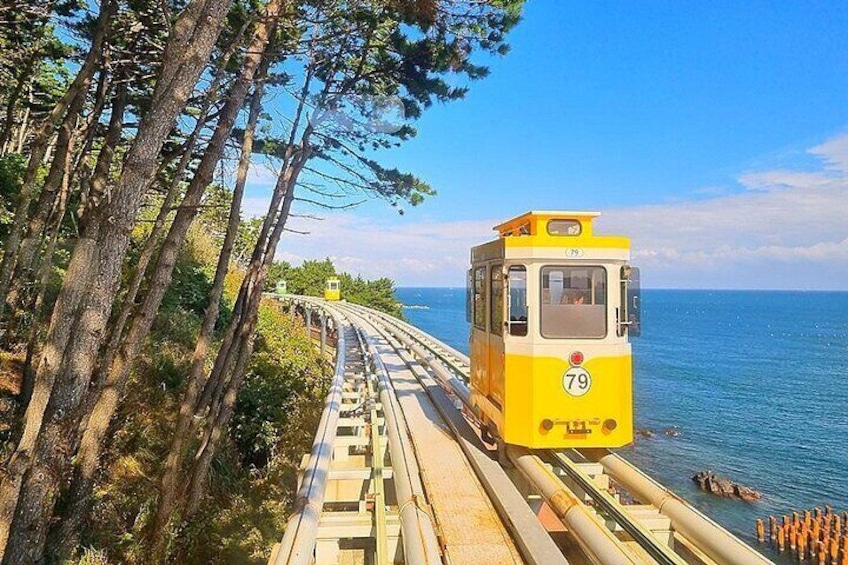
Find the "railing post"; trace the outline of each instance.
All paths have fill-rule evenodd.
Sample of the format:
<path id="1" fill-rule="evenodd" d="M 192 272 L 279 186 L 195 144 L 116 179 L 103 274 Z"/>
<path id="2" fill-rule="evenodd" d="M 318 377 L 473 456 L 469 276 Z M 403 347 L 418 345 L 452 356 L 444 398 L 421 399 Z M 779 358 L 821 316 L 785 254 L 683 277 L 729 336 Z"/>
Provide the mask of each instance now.
<path id="1" fill-rule="evenodd" d="M 326 346 L 327 330 L 327 321 L 325 313 L 322 311 L 320 315 L 320 353 L 323 358 Z"/>

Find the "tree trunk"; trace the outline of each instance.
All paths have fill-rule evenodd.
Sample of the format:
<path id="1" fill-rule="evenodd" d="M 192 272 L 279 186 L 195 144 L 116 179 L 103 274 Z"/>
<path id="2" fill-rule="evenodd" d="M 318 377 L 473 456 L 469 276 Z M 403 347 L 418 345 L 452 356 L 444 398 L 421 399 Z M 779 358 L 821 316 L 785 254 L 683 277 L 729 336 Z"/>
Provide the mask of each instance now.
<path id="1" fill-rule="evenodd" d="M 102 387 L 98 387 L 97 397 L 86 422 L 76 458 L 77 466 L 70 506 L 81 510 L 84 515 L 101 451 L 108 429 L 134 362 L 144 343 L 169 284 L 177 258 L 204 192 L 211 182 L 214 171 L 223 154 L 236 119 L 244 103 L 247 93 L 255 78 L 258 67 L 266 55 L 265 50 L 284 4 L 284 0 L 271 0 L 266 9 L 265 17 L 255 31 L 239 74 L 221 111 L 218 123 L 163 243 L 143 301 L 131 319 L 126 337 L 116 350 L 107 352 L 108 364 L 103 364 L 106 374 Z M 124 321 L 119 319 L 115 332 L 120 332 Z"/>
<path id="2" fill-rule="evenodd" d="M 51 214 L 56 208 L 56 201 L 67 170 L 67 162 L 73 148 L 73 140 L 78 118 L 84 106 L 85 98 L 82 94 L 71 103 L 58 135 L 51 165 L 34 211 L 28 225 L 27 233 L 20 246 L 12 284 L 6 303 L 14 310 L 18 310 L 22 305 L 26 311 L 26 289 L 33 281 L 33 275 L 37 267 L 45 230 Z"/>
<path id="3" fill-rule="evenodd" d="M 22 153 L 27 137 L 27 133 L 29 130 L 29 120 L 31 111 L 31 107 L 34 102 L 34 91 L 32 79 L 31 79 L 28 86 L 28 103 L 21 118 L 17 135 L 16 145 L 14 151 L 16 153 Z"/>
<path id="4" fill-rule="evenodd" d="M 82 430 L 84 437 L 94 408 L 100 400 L 111 367 L 121 346 L 125 326 L 134 309 L 136 300 L 149 264 L 155 253 L 175 201 L 180 192 L 179 188 L 214 100 L 229 56 L 220 64 L 194 128 L 185 145 L 154 224 L 136 263 L 134 272 L 123 300 L 120 312 L 110 328 L 106 346 L 98 366 L 99 375 L 88 394 Z M 74 550 L 90 509 L 90 496 L 94 482 L 94 476 L 99 462 L 97 457 L 88 457 L 75 466 L 72 482 L 63 500 L 64 508 L 61 519 L 50 531 L 51 547 L 57 556 L 67 557 Z M 92 183 L 92 198 L 86 206 L 85 218 L 102 198 L 108 176 L 108 165 L 101 166 L 100 158 Z M 108 429 L 108 421 L 94 427 Z"/>
<path id="5" fill-rule="evenodd" d="M 243 139 L 235 186 L 229 213 L 228 223 L 210 294 L 210 301 L 206 310 L 192 359 L 187 388 L 181 403 L 178 419 L 160 483 L 157 511 L 151 537 L 155 555 L 161 555 L 167 530 L 174 508 L 178 485 L 178 474 L 184 463 L 184 444 L 190 438 L 188 434 L 199 394 L 203 387 L 204 367 L 218 317 L 224 284 L 240 222 L 240 210 L 250 164 L 255 130 L 261 112 L 265 75 L 270 59 L 266 58 L 258 74 L 257 84 L 254 91 Z"/>
<path id="6" fill-rule="evenodd" d="M 111 167 L 115 152 L 120 141 L 123 128 L 123 120 L 126 107 L 128 88 L 126 81 L 120 81 L 117 85 L 115 95 L 113 99 L 109 124 L 91 178 L 86 182 L 81 194 L 80 203 L 77 213 L 82 230 L 89 213 L 100 201 L 108 183 Z"/>
<path id="7" fill-rule="evenodd" d="M 225 433 L 233 412 L 238 393 L 244 378 L 251 352 L 262 292 L 268 271 L 288 219 L 294 198 L 296 184 L 300 173 L 312 154 L 308 144 L 311 127 L 307 127 L 301 149 L 291 166 L 286 172 L 285 195 L 272 232 L 267 242 L 258 240 L 254 256 L 261 256 L 260 264 L 242 281 L 242 289 L 247 297 L 245 309 L 241 316 L 230 321 L 237 329 L 233 332 L 237 337 L 236 345 L 225 350 L 219 350 L 218 357 L 228 358 L 220 365 L 233 367 L 226 389 L 219 402 L 214 403 L 209 419 L 212 423 L 207 429 L 204 439 L 195 457 L 195 463 L 189 474 L 188 498 L 184 519 L 190 517 L 198 508 L 203 496 L 209 468 L 221 438 Z M 270 209 L 269 218 L 274 216 L 274 210 Z"/>
<path id="8" fill-rule="evenodd" d="M 11 140 L 13 127 L 15 123 L 15 117 L 18 100 L 26 84 L 31 80 L 34 67 L 37 57 L 34 56 L 29 58 L 24 67 L 19 74 L 15 87 L 9 95 L 6 106 L 3 130 L 0 133 L 0 146 L 3 152 L 7 153 L 7 147 Z"/>
<path id="9" fill-rule="evenodd" d="M 91 152 L 94 142 L 97 137 L 99 122 L 114 85 L 113 81 L 109 79 L 108 71 L 110 58 L 107 51 L 103 57 L 97 85 L 95 89 L 95 99 L 91 111 L 86 118 L 82 131 L 80 148 L 74 159 L 73 165 L 66 174 L 71 181 L 79 174 L 80 170 L 87 167 L 86 162 Z"/>
<path id="10" fill-rule="evenodd" d="M 236 38 L 226 54 L 219 60 L 218 67 L 197 119 L 193 130 L 186 142 L 168 189 L 156 218 L 136 263 L 134 273 L 126 292 L 119 315 L 110 329 L 109 337 L 101 365 L 101 375 L 94 388 L 94 395 L 99 393 L 105 381 L 108 370 L 118 352 L 126 324 L 136 305 L 136 300 L 151 260 L 155 253 L 175 201 L 180 192 L 180 185 L 194 153 L 194 149 L 207 122 L 208 116 L 217 95 L 228 62 L 235 50 L 238 38 Z M 96 192 L 91 206 L 96 206 L 102 194 L 99 188 L 95 187 Z"/>
<path id="11" fill-rule="evenodd" d="M 192 0 L 181 12 L 171 31 L 149 110 L 142 120 L 136 137 L 129 151 L 112 201 L 97 209 L 73 252 L 66 276 L 56 302 L 36 375 L 33 395 L 25 415 L 24 431 L 10 462 L 8 475 L 0 487 L 0 548 L 4 565 L 38 562 L 43 556 L 46 531 L 60 484 L 68 470 L 80 418 L 79 407 L 90 379 L 115 296 L 122 263 L 129 244 L 129 235 L 138 214 L 149 179 L 156 169 L 157 158 L 178 114 L 182 111 L 214 46 L 231 0 Z"/>
<path id="12" fill-rule="evenodd" d="M 84 96 L 103 48 L 112 18 L 117 10 L 117 3 L 113 0 L 102 6 L 91 47 L 84 62 L 71 85 L 52 110 L 45 121 L 37 131 L 30 146 L 30 157 L 18 199 L 15 215 L 4 248 L 3 260 L 0 264 L 0 318 L 4 315 L 7 295 L 10 287 L 33 192 L 36 176 L 45 156 L 56 126 L 65 115 L 69 105 L 79 96 Z M 4 541 L 4 528 L 0 523 L 0 549 Z"/>
<path id="13" fill-rule="evenodd" d="M 62 222 L 64 218 L 70 191 L 69 174 L 71 166 L 71 153 L 66 155 L 65 174 L 56 209 L 51 220 L 51 224 L 46 237 L 47 243 L 39 274 L 39 287 L 33 308 L 33 317 L 27 342 L 27 351 L 23 371 L 23 379 L 19 403 L 21 414 L 25 411 L 32 395 L 34 383 L 34 374 L 32 368 L 32 362 L 37 344 L 38 330 L 40 326 L 44 307 L 44 299 L 52 269 L 53 257 L 58 240 Z"/>

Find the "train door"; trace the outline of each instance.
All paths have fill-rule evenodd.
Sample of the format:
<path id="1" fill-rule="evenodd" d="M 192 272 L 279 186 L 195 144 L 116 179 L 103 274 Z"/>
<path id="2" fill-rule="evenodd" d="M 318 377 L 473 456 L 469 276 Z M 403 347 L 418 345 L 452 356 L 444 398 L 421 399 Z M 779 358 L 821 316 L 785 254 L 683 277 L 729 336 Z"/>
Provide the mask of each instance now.
<path id="1" fill-rule="evenodd" d="M 488 359 L 487 295 L 488 291 L 487 270 L 485 265 L 475 264 L 469 273 L 469 310 L 471 326 L 470 352 L 472 360 L 472 386 L 483 396 L 489 397 Z"/>
<path id="2" fill-rule="evenodd" d="M 504 275 L 502 263 L 491 264 L 489 271 L 489 340 L 488 353 L 489 397 L 499 408 L 503 408 L 503 402 L 505 389 L 504 374 L 505 376 L 504 317 L 505 306 L 504 301 Z"/>

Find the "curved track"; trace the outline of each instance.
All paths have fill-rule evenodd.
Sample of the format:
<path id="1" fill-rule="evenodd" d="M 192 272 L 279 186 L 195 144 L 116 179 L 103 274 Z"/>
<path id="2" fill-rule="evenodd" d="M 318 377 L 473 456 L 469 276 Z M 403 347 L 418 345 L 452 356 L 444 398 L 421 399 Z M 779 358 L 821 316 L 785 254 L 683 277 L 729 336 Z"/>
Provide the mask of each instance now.
<path id="1" fill-rule="evenodd" d="M 768 560 L 618 456 L 604 450 L 530 451 L 510 445 L 499 453 L 483 444 L 468 406 L 469 357 L 405 322 L 359 305 L 292 296 L 290 305 L 308 315 L 317 310 L 332 318 L 348 361 L 336 359 L 337 377 L 341 363 L 353 375 L 358 371 L 349 344 L 354 338 L 364 359 L 362 378 L 363 404 L 372 398 L 370 421 L 361 422 L 365 434 L 382 429 L 389 434 L 387 461 L 374 465 L 381 441 L 371 441 L 371 472 L 360 488 L 373 503 L 364 503 L 372 524 L 361 550 L 345 553 L 346 533 L 328 541 L 319 534 L 332 519 L 332 508 L 308 491 L 326 490 L 334 484 L 311 484 L 309 471 L 321 458 L 321 450 L 314 446 L 300 487 L 299 502 L 281 543 L 268 563 L 282 564 L 297 563 L 555 563 L 766 564 Z M 397 513 L 402 514 L 409 503 L 420 511 L 414 525 L 401 523 L 398 532 L 402 545 L 385 533 Z M 421 487 L 410 491 L 396 480 L 385 480 L 386 473 L 393 477 L 402 466 L 407 483 Z M 316 436 L 316 445 L 326 444 L 331 416 Z M 622 504 L 617 493 L 625 491 L 644 504 Z M 436 557 L 427 530 L 431 527 L 440 551 Z M 327 402 L 331 407 L 337 378 Z M 382 428 L 372 422 L 387 422 Z M 310 527 L 302 526 L 305 516 Z"/>

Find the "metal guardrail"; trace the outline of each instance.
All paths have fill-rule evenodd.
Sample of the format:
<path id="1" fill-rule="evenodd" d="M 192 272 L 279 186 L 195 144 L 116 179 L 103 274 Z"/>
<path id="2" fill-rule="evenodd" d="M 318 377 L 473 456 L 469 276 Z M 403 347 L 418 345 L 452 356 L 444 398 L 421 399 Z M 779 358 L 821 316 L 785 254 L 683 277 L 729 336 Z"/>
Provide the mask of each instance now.
<path id="1" fill-rule="evenodd" d="M 432 518 L 426 509 L 425 497 L 418 467 L 406 428 L 406 423 L 395 396 L 387 371 L 371 338 L 352 324 L 365 363 L 376 376 L 389 444 L 389 453 L 392 465 L 392 476 L 398 502 L 405 562 L 411 565 L 442 565 L 441 553 Z M 309 462 L 299 489 L 294 511 L 287 524 L 282 541 L 269 560 L 270 565 L 310 565 L 313 561 L 313 557 L 339 417 L 345 370 L 345 352 L 348 347 L 344 335 L 342 318 L 350 316 L 325 303 L 298 296 L 293 301 L 319 308 L 330 315 L 339 330 L 334 377 L 310 455 Z"/>
<path id="2" fill-rule="evenodd" d="M 308 565 L 312 562 L 316 537 L 333 450 L 333 446 L 339 417 L 345 369 L 345 354 L 347 346 L 343 330 L 344 326 L 338 316 L 331 312 L 331 316 L 338 331 L 334 375 L 324 408 L 313 443 L 308 464 L 295 501 L 293 513 L 288 522 L 278 549 L 270 562 L 274 565 Z"/>

